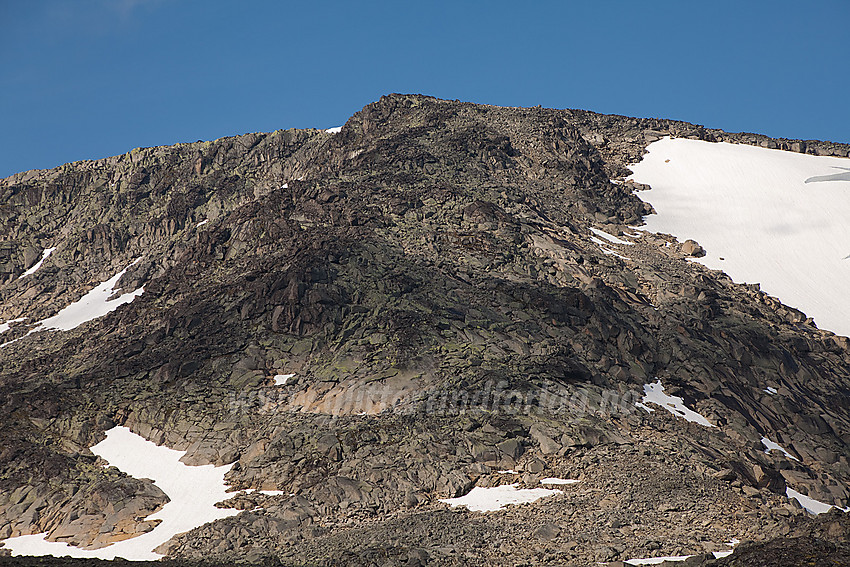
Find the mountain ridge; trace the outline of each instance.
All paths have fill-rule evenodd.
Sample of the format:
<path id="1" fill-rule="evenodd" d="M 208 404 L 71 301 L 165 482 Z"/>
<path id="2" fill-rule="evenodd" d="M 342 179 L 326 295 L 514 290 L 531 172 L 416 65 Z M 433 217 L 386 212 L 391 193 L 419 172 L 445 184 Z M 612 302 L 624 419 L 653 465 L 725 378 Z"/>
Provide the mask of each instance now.
<path id="1" fill-rule="evenodd" d="M 391 94 L 354 115 L 337 135 L 322 131 L 284 131 L 139 151 L 50 173 L 18 174 L 0 181 L 4 241 L 15 243 L 0 294 L 0 320 L 45 318 L 142 256 L 118 283 L 122 291 L 145 290 L 135 301 L 77 330 L 24 336 L 29 323 L 15 323 L 1 340 L 22 339 L 0 349 L 4 439 L 0 537 L 45 531 L 92 545 L 110 519 L 85 501 L 91 493 L 124 507 L 119 517 L 129 531 L 149 529 L 142 519 L 164 500 L 154 485 L 104 470 L 88 449 L 113 425 L 126 425 L 149 440 L 187 451 L 186 464 L 238 464 L 228 476 L 235 487 L 283 490 L 296 496 L 261 499 L 240 495 L 244 513 L 177 537 L 168 554 L 186 558 L 273 555 L 285 561 L 373 563 L 422 551 L 437 564 L 611 561 L 661 552 L 701 551 L 695 540 L 720 546 L 741 531 L 770 534 L 802 513 L 782 504 L 786 485 L 847 507 L 849 417 L 845 409 L 850 361 L 847 339 L 815 328 L 803 314 L 750 287 L 683 260 L 699 250 L 668 235 L 625 236 L 652 208 L 638 198 L 639 184 L 619 183 L 650 142 L 664 135 L 775 145 L 812 153 L 850 151 L 843 144 L 777 141 L 749 134 L 729 134 L 680 122 L 542 109 L 509 109 Z M 583 475 L 589 490 L 606 486 L 593 463 L 610 463 L 619 488 L 603 519 L 573 510 L 568 492 L 551 503 L 519 507 L 494 520 L 507 536 L 469 512 L 449 511 L 436 500 L 501 482 L 498 470 L 521 470 L 510 478 L 532 488 L 542 473 Z M 633 407 L 644 385 L 657 380 L 717 426 L 713 431 Z M 503 383 L 500 391 L 524 403 L 456 404 Z M 660 511 L 638 495 L 637 484 L 655 496 L 681 490 L 674 508 Z M 689 520 L 688 497 L 714 524 L 674 535 Z M 800 464 L 763 453 L 762 436 L 792 450 Z M 616 242 L 600 249 L 589 227 L 632 242 L 628 256 Z M 50 245 L 58 248 L 38 271 L 22 280 L 15 279 Z M 434 524 L 469 547 L 459 550 L 433 536 Z M 549 391 L 557 400 L 581 399 L 581 409 L 539 403 Z M 529 520 L 548 534 L 525 542 L 521 525 Z M 498 541 L 504 550 L 473 547 L 475 537 Z M 401 539 L 405 521 L 422 526 Z M 272 377 L 296 374 L 280 389 Z M 670 468 L 673 454 L 688 466 Z M 576 498 L 590 505 L 593 491 Z M 459 516 L 469 525 L 449 528 Z M 658 478 L 637 474 L 643 466 Z"/>

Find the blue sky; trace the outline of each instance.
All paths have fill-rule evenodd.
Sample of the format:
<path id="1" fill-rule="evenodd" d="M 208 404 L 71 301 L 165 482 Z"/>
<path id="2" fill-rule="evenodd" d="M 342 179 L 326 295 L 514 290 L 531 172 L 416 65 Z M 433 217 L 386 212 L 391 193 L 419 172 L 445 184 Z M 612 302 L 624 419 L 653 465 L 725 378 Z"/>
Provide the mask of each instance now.
<path id="1" fill-rule="evenodd" d="M 778 137 L 831 139 L 850 143 L 850 4 L 847 0 L 623 1 L 482 2 L 322 1 L 305 2 L 238 0 L 0 0 L 0 178 L 19 171 L 128 152 L 133 147 L 161 145 L 290 127 L 329 127 L 342 124 L 350 115 L 387 92 L 413 92 L 496 105 L 583 108 L 606 113 L 674 118 L 735 131 L 754 131 Z"/>

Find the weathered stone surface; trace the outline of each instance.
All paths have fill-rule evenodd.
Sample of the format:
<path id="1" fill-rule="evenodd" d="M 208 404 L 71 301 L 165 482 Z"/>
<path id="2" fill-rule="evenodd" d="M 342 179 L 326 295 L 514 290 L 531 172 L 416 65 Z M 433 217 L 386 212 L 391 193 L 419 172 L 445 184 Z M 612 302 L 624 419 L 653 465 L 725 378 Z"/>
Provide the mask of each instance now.
<path id="1" fill-rule="evenodd" d="M 588 238 L 593 225 L 624 237 L 652 207 L 637 198 L 638 184 L 618 183 L 652 138 L 667 134 L 791 149 L 792 141 L 723 132 L 680 122 L 542 109 L 506 109 L 394 94 L 368 106 L 349 120 L 341 133 L 286 131 L 135 151 L 123 156 L 0 180 L 0 239 L 9 243 L 8 274 L 18 274 L 49 245 L 59 248 L 34 276 L 0 283 L 0 322 L 27 315 L 2 336 L 10 341 L 142 256 L 120 282 L 124 291 L 144 286 L 145 294 L 112 314 L 67 333 L 36 333 L 0 350 L 0 537 L 53 530 L 62 538 L 94 546 L 152 528 L 143 518 L 164 501 L 149 485 L 103 468 L 86 450 L 118 423 L 158 443 L 186 451 L 186 464 L 236 463 L 228 477 L 236 489 L 282 490 L 280 496 L 241 493 L 227 502 L 243 512 L 180 536 L 161 549 L 173 557 L 278 560 L 285 564 L 588 564 L 654 555 L 706 554 L 733 537 L 758 541 L 791 534 L 814 521 L 782 496 L 786 487 L 847 507 L 850 355 L 844 339 L 819 330 L 803 315 L 759 291 L 681 258 L 699 254 L 699 244 L 664 235 L 635 236 L 626 260 L 606 255 Z M 510 482 L 537 489 L 543 475 L 580 480 L 558 496 L 485 516 L 447 507 L 436 500 Z M 636 407 L 646 383 L 657 380 L 717 426 L 708 430 L 656 408 L 652 413 Z M 846 146 L 808 141 L 794 151 L 847 153 Z M 764 452 L 765 435 L 800 459 Z M 276 374 L 295 375 L 276 385 Z"/>

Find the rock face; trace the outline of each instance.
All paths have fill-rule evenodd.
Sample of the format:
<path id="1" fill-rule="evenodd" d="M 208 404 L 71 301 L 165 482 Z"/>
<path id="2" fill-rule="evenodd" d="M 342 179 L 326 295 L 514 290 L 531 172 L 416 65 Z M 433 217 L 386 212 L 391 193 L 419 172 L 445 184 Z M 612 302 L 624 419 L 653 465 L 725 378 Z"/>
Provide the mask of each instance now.
<path id="1" fill-rule="evenodd" d="M 292 130 L 135 151 L 123 156 L 18 174 L 0 181 L 0 322 L 18 319 L 0 339 L 12 343 L 0 348 L 0 538 L 36 532 L 91 548 L 155 527 L 143 519 L 166 501 L 156 485 L 101 466 L 89 450 L 112 425 L 125 425 L 151 441 L 187 451 L 186 464 L 234 464 L 228 479 L 237 488 L 282 491 L 274 496 L 242 491 L 227 503 L 244 511 L 176 537 L 163 551 L 172 557 L 330 565 L 473 565 L 592 564 L 640 557 L 711 553 L 733 538 L 760 543 L 802 532 L 814 521 L 785 495 L 786 486 L 837 507 L 850 506 L 850 345 L 754 287 L 733 284 L 725 275 L 684 260 L 704 253 L 698 243 L 628 230 L 653 210 L 636 196 L 642 186 L 620 182 L 651 140 L 668 135 L 737 142 L 826 155 L 848 155 L 847 145 L 733 134 L 673 121 L 598 115 L 585 111 L 503 108 L 392 94 L 356 113 L 338 133 Z M 118 283 L 122 291 L 145 289 L 133 302 L 68 332 L 26 332 L 139 258 Z M 555 497 L 487 514 L 451 509 L 437 500 L 512 481 L 533 489 L 545 477 L 579 479 Z M 640 406 L 645 384 L 656 381 L 716 426 L 710 428 Z M 590 227 L 634 243 L 599 247 Z M 18 279 L 49 246 L 57 248 L 34 274 Z M 837 539 L 807 531 L 807 551 Z M 765 453 L 765 436 L 788 451 Z"/>

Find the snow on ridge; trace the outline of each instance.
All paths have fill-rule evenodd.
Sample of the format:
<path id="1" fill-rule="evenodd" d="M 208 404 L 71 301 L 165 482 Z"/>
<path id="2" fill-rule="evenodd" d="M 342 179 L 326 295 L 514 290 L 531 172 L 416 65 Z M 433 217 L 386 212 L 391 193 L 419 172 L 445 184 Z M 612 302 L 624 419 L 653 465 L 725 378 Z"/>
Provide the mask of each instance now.
<path id="1" fill-rule="evenodd" d="M 51 247 L 53 248 L 48 248 L 43 251 L 41 259 L 35 264 L 20 275 L 18 279 L 20 279 L 33 274 L 42 266 L 44 262 L 58 247 Z"/>
<path id="2" fill-rule="evenodd" d="M 845 261 L 850 245 L 850 177 L 834 171 L 848 169 L 850 159 L 801 154 L 740 144 L 718 143 L 667 137 L 649 145 L 641 162 L 629 167 L 634 173 L 628 178 L 652 187 L 638 195 L 653 205 L 657 213 L 644 218 L 646 230 L 677 235 L 680 241 L 692 239 L 700 243 L 707 253 L 696 261 L 712 269 L 724 270 L 735 282 L 759 282 L 765 292 L 813 317 L 820 328 L 850 337 L 850 294 L 846 294 L 846 282 L 850 280 L 850 262 Z"/>
<path id="3" fill-rule="evenodd" d="M 157 560 L 163 556 L 152 551 L 175 536 L 215 520 L 236 515 L 240 510 L 216 508 L 214 504 L 231 498 L 224 477 L 233 464 L 216 467 L 212 465 L 188 466 L 178 460 L 186 453 L 154 444 L 120 425 L 107 431 L 105 440 L 90 448 L 93 453 L 106 459 L 109 464 L 136 478 L 149 478 L 171 498 L 159 511 L 147 517 L 146 520 L 163 520 L 152 531 L 93 550 L 86 550 L 60 542 L 45 541 L 43 533 L 4 539 L 5 549 L 10 549 L 13 555 L 45 555 L 108 559 L 120 557 L 130 560 Z"/>
<path id="4" fill-rule="evenodd" d="M 635 404 L 649 412 L 655 411 L 646 404 L 651 403 L 661 406 L 669 412 L 690 422 L 694 422 L 707 427 L 716 427 L 704 417 L 698 413 L 686 407 L 682 398 L 677 396 L 671 396 L 664 393 L 664 389 L 659 378 L 656 383 L 644 385 L 644 395 L 641 401 Z"/>
<path id="5" fill-rule="evenodd" d="M 335 127 L 324 130 L 329 133 L 335 134 L 340 132 L 342 128 L 342 126 L 337 126 L 339 127 Z"/>

